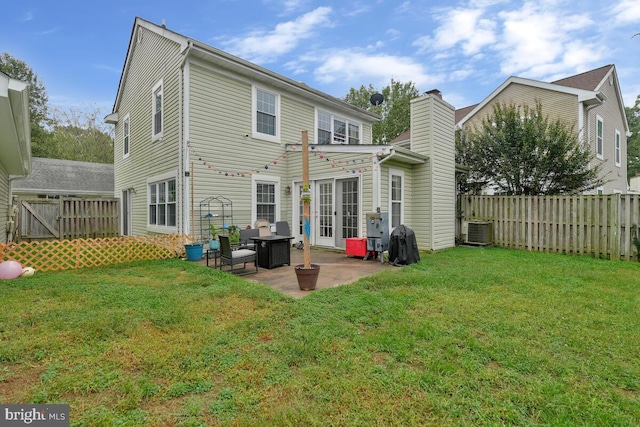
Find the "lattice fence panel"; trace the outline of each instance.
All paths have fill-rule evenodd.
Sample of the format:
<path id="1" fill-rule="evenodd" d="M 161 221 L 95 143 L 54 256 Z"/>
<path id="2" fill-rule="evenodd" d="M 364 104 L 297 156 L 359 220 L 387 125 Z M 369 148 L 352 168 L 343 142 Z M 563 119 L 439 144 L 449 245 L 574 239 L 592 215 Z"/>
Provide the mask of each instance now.
<path id="1" fill-rule="evenodd" d="M 0 244 L 0 261 L 17 260 L 21 265 L 32 267 L 39 271 L 52 271 L 90 267 L 94 267 L 136 261 L 184 257 L 184 244 L 190 241 L 189 237 L 184 235 L 155 235 L 153 236 L 132 236 L 109 238 L 62 240 L 53 240 Z"/>

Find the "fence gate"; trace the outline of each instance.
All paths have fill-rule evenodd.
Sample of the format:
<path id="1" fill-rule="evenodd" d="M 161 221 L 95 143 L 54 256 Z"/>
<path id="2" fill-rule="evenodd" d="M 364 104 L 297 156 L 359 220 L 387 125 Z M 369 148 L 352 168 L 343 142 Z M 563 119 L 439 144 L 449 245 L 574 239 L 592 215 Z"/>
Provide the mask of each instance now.
<path id="1" fill-rule="evenodd" d="M 20 200 L 19 225 L 16 237 L 18 241 L 31 241 L 57 239 L 58 240 L 80 238 L 114 237 L 119 235 L 119 201 L 115 199 L 76 199 L 64 198 L 59 200 L 43 199 Z"/>

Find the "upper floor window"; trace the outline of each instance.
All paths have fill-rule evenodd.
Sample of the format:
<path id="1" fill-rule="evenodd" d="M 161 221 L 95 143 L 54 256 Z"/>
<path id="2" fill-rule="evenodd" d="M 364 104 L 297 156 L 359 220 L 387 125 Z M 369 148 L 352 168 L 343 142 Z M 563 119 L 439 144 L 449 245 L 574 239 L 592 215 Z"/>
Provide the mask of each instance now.
<path id="1" fill-rule="evenodd" d="M 126 115 L 123 121 L 123 158 L 125 158 L 129 156 L 130 148 L 130 116 Z"/>
<path id="2" fill-rule="evenodd" d="M 325 111 L 318 110 L 317 117 L 318 130 L 317 143 L 320 144 L 360 144 L 360 124 L 330 113 Z"/>
<path id="3" fill-rule="evenodd" d="M 603 159 L 603 138 L 604 132 L 603 119 L 599 116 L 597 116 L 596 123 L 596 155 L 598 159 Z"/>
<path id="4" fill-rule="evenodd" d="M 149 199 L 148 212 L 148 223 L 150 226 L 171 227 L 176 227 L 177 200 L 176 195 L 176 179 L 172 178 L 154 182 L 148 184 Z"/>
<path id="5" fill-rule="evenodd" d="M 163 89 L 162 80 L 153 87 L 152 92 L 152 120 L 153 124 L 152 135 L 152 140 L 160 139 L 163 135 Z"/>
<path id="6" fill-rule="evenodd" d="M 275 141 L 279 141 L 279 122 L 280 98 L 278 94 L 254 87 L 254 131 L 254 137 Z"/>
<path id="7" fill-rule="evenodd" d="M 615 162 L 616 166 L 620 167 L 621 165 L 621 135 L 620 133 L 617 129 L 615 132 Z"/>

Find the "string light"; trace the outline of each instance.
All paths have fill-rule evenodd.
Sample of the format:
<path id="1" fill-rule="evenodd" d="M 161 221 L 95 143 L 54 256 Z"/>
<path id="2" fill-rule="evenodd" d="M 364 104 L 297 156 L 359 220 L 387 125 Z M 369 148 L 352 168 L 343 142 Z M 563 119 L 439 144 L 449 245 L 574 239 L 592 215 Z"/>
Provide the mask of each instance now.
<path id="1" fill-rule="evenodd" d="M 310 146 L 314 158 L 317 158 L 327 164 L 332 168 L 349 173 L 355 174 L 357 173 L 361 174 L 373 168 L 372 161 L 374 157 L 384 154 L 380 152 L 371 155 L 365 158 L 355 159 L 341 159 L 335 160 L 331 158 L 325 153 L 321 151 L 315 146 Z M 219 168 L 213 165 L 207 161 L 195 151 L 190 142 L 187 142 L 187 146 L 192 156 L 196 158 L 206 167 L 211 170 L 227 177 L 250 177 L 255 174 L 259 174 L 263 170 L 269 170 L 270 166 L 279 166 L 279 161 L 287 159 L 287 151 L 297 151 L 298 147 L 295 145 L 288 147 L 286 152 L 282 154 L 260 168 L 257 168 L 246 171 L 231 171 Z M 367 165 L 362 167 L 353 167 L 358 163 L 362 164 L 367 162 Z"/>

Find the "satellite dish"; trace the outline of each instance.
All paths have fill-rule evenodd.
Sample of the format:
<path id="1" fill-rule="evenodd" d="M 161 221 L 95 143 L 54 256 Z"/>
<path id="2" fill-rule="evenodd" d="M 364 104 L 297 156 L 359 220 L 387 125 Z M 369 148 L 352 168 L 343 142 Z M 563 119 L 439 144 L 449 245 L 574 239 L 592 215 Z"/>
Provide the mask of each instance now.
<path id="1" fill-rule="evenodd" d="M 370 101 L 373 106 L 377 106 L 381 104 L 384 100 L 384 96 L 378 93 L 376 93 L 371 96 Z"/>

